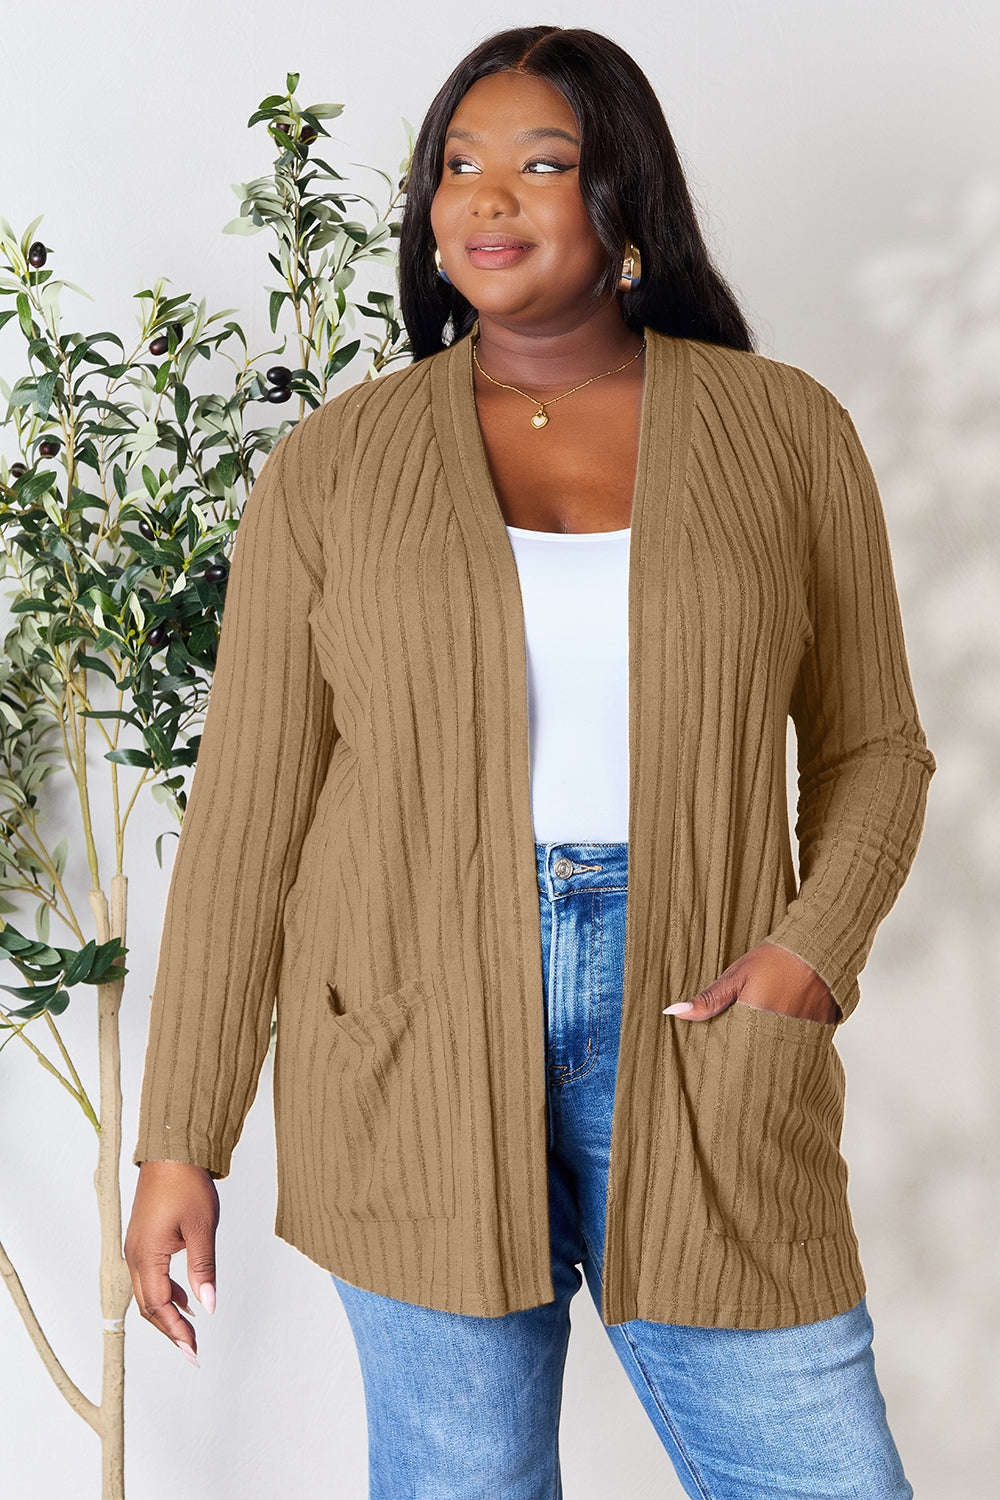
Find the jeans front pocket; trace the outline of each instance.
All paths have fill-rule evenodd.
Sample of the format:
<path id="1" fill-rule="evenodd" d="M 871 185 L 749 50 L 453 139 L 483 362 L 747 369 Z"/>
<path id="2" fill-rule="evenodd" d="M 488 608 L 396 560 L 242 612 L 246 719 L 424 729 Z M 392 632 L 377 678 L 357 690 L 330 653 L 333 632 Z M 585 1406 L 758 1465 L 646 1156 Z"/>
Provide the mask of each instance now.
<path id="1" fill-rule="evenodd" d="M 335 984 L 327 984 L 331 1024 L 336 1030 L 331 1104 L 340 1136 L 334 1197 L 338 1212 L 348 1217 L 391 1219 L 452 1217 L 455 1213 L 454 1120 L 457 1116 L 458 1067 L 455 1040 L 432 977 L 420 976 L 388 995 L 351 1010 L 338 1010 Z"/>
<path id="2" fill-rule="evenodd" d="M 714 1115 L 709 1154 L 711 1228 L 721 1236 L 746 1241 L 803 1241 L 838 1234 L 849 1225 L 846 1165 L 839 1149 L 844 1107 L 844 1072 L 833 1041 L 834 1026 L 783 1015 L 737 1002 L 707 1025 L 720 1028 L 709 1066 Z"/>

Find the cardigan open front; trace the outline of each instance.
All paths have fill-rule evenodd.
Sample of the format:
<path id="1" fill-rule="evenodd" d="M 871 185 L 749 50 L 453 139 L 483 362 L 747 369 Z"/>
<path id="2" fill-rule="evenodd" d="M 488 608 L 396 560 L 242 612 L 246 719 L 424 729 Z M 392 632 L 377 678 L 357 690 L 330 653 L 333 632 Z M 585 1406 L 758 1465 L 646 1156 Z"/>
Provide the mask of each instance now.
<path id="1" fill-rule="evenodd" d="M 550 1301 L 542 973 L 530 785 L 525 639 L 517 569 L 479 433 L 468 336 L 443 352 L 336 396 L 285 434 L 265 462 L 245 507 L 234 547 L 217 666 L 163 920 L 134 1158 L 183 1160 L 225 1176 L 259 1079 L 277 1001 L 273 1086 L 278 1180 L 275 1232 L 350 1283 L 422 1305 L 490 1317 Z M 864 1290 L 839 1147 L 845 1085 L 832 1027 L 737 1004 L 705 1024 L 662 1015 L 665 1006 L 693 996 L 762 939 L 792 949 L 822 974 L 846 1018 L 859 998 L 858 973 L 916 855 L 934 761 L 916 713 L 881 501 L 852 422 L 834 397 L 806 373 L 770 359 L 648 331 L 629 579 L 629 877 L 622 1026 L 612 1138 L 601 1316 L 756 1329 L 813 1321 L 853 1307 Z M 791 853 L 785 767 L 788 714 L 796 727 L 798 880 Z"/>

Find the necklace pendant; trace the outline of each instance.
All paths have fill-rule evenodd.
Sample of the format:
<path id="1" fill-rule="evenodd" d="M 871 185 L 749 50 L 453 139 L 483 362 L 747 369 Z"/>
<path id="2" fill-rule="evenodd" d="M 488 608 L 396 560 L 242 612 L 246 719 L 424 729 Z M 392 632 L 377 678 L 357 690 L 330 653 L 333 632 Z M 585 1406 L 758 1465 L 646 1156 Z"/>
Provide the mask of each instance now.
<path id="1" fill-rule="evenodd" d="M 549 418 L 544 405 L 540 405 L 537 411 L 532 415 L 531 420 L 532 425 L 537 429 L 541 429 L 548 424 Z"/>

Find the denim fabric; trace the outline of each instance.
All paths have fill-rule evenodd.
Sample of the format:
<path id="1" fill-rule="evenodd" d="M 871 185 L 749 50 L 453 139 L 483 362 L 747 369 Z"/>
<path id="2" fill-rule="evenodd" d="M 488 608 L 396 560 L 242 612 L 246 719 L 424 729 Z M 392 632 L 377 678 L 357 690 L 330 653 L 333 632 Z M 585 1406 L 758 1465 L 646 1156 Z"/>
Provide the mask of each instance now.
<path id="1" fill-rule="evenodd" d="M 598 1308 L 610 1137 L 622 995 L 627 881 L 627 843 L 537 843 L 546 1020 L 551 1236 L 555 1301 L 494 1319 L 441 1312 L 366 1292 L 333 1277 L 355 1336 L 363 1375 L 369 1432 L 370 1500 L 561 1500 L 558 1428 L 571 1299 L 585 1279 Z M 871 1322 L 863 1301 L 850 1311 L 820 1322 L 778 1330 L 748 1331 L 679 1326 L 638 1320 L 608 1327 L 607 1333 L 688 1495 L 715 1500 L 904 1500 L 912 1495 L 888 1427 L 874 1368 Z"/>

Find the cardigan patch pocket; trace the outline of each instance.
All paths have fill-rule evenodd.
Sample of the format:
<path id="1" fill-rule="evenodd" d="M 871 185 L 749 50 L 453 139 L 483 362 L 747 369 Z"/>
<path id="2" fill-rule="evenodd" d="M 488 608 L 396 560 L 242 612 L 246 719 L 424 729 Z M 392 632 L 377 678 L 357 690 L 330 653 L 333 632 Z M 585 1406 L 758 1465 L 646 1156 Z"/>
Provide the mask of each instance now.
<path id="1" fill-rule="evenodd" d="M 453 1217 L 456 1211 L 452 1107 L 459 1083 L 456 1042 L 431 976 L 420 976 L 391 993 L 361 1007 L 343 1010 L 335 984 L 327 984 L 327 998 L 336 1038 L 331 1052 L 330 1111 L 339 1137 L 332 1146 L 336 1164 L 332 1195 L 335 1210 L 346 1217 L 396 1220 Z"/>
<path id="2" fill-rule="evenodd" d="M 715 1233 L 735 1240 L 780 1242 L 805 1241 L 844 1233 L 851 1226 L 847 1201 L 847 1169 L 839 1148 L 844 1108 L 844 1071 L 832 1040 L 835 1026 L 783 1015 L 737 1002 L 708 1026 L 725 1023 L 707 1068 L 714 1118 L 709 1156 L 711 1180 L 709 1221 Z"/>

